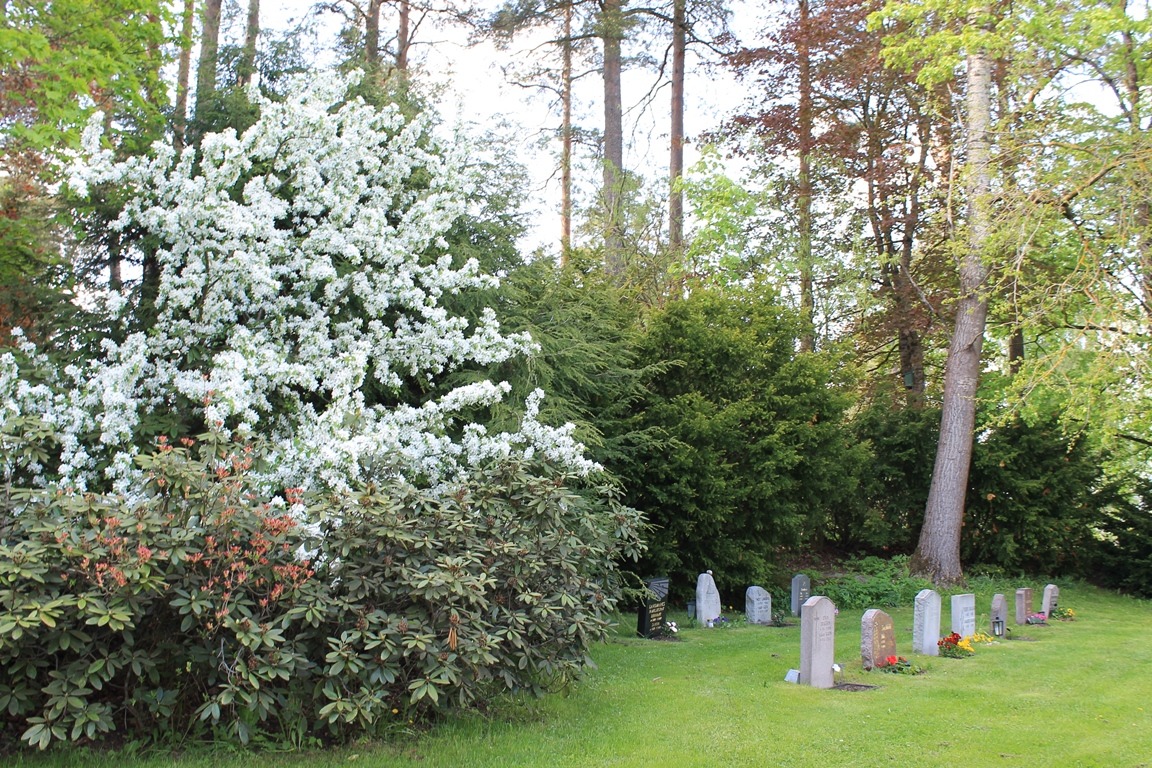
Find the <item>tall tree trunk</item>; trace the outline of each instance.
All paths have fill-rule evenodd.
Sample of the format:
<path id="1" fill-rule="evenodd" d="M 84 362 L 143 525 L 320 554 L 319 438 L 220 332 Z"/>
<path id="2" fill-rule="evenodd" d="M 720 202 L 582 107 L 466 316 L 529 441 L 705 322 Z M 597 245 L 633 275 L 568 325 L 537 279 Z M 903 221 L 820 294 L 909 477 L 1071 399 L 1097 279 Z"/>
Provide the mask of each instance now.
<path id="1" fill-rule="evenodd" d="M 912 571 L 942 585 L 959 583 L 963 577 L 960 559 L 960 542 L 974 433 L 977 388 L 981 366 L 981 352 L 988 308 L 984 285 L 989 273 L 985 254 L 992 231 L 990 203 L 991 58 L 984 50 L 969 51 L 967 58 L 967 97 L 966 178 L 968 239 L 959 270 L 960 297 L 946 365 L 940 435 L 923 528 L 910 564 Z"/>
<path id="2" fill-rule="evenodd" d="M 397 38 L 396 68 L 405 77 L 409 66 L 408 60 L 410 43 L 410 0 L 400 0 L 399 11 L 399 25 Z"/>
<path id="3" fill-rule="evenodd" d="M 365 57 L 366 67 L 369 73 L 376 73 L 379 68 L 379 37 L 381 4 L 380 0 L 369 0 L 365 21 Z"/>
<path id="4" fill-rule="evenodd" d="M 214 99 L 216 87 L 216 75 L 218 59 L 218 45 L 220 22 L 221 0 L 205 0 L 203 8 L 201 47 L 197 72 L 196 105 L 195 115 L 198 122 L 202 122 L 206 117 L 210 104 Z"/>
<path id="5" fill-rule="evenodd" d="M 238 81 L 241 86 L 248 86 L 255 72 L 255 62 L 258 36 L 260 29 L 259 17 L 260 13 L 260 5 L 259 0 L 249 0 L 244 47 L 238 67 Z"/>
<path id="6" fill-rule="evenodd" d="M 562 88 L 562 147 L 561 170 L 562 199 L 561 208 L 562 229 L 561 238 L 561 264 L 566 265 L 571 247 L 572 181 L 572 152 L 573 146 L 572 111 L 573 55 L 572 24 L 573 9 L 570 1 L 565 6 L 564 21 Z"/>
<path id="7" fill-rule="evenodd" d="M 1017 374 L 1025 357 L 1024 335 L 1022 327 L 1017 323 L 1014 327 L 1009 340 L 1008 356 L 1009 362 L 1009 371 L 1011 375 Z"/>
<path id="8" fill-rule="evenodd" d="M 603 195 L 605 208 L 605 262 L 607 271 L 615 276 L 623 271 L 623 237 L 622 182 L 623 170 L 621 52 L 623 33 L 623 20 L 621 0 L 604 0 L 602 17 L 603 55 L 604 121 Z"/>
<path id="9" fill-rule="evenodd" d="M 810 169 L 810 159 L 813 142 L 811 59 L 808 43 L 809 35 L 809 0 L 799 0 L 800 34 L 797 39 L 797 55 L 799 82 L 798 126 L 799 164 L 797 197 L 798 209 L 798 247 L 797 258 L 800 274 L 800 298 L 802 321 L 804 325 L 800 341 L 800 352 L 812 352 L 815 348 L 815 339 L 812 246 L 812 191 Z"/>
<path id="10" fill-rule="evenodd" d="M 185 146 L 185 135 L 187 123 L 188 101 L 190 86 L 191 56 L 192 40 L 195 10 L 195 0 L 185 0 L 178 61 L 176 100 L 173 122 L 173 144 L 178 153 Z"/>
<path id="11" fill-rule="evenodd" d="M 670 182 L 669 215 L 669 246 L 678 259 L 683 247 L 683 195 L 678 183 L 683 173 L 684 151 L 684 102 L 686 39 L 686 0 L 674 0 L 673 25 L 673 58 L 671 90 L 670 162 L 669 169 Z"/>

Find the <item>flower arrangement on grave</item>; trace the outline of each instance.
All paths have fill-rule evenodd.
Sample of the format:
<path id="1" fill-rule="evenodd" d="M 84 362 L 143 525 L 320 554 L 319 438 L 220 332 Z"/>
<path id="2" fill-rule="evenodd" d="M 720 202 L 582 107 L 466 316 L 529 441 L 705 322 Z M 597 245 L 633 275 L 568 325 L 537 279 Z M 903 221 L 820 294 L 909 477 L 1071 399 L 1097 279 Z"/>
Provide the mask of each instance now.
<path id="1" fill-rule="evenodd" d="M 660 631 L 661 634 L 666 637 L 671 637 L 677 634 L 679 630 L 677 623 L 670 621 L 666 621 Z"/>
<path id="2" fill-rule="evenodd" d="M 772 615 L 772 626 L 779 627 L 784 627 L 788 626 L 787 615 L 784 611 L 775 611 Z"/>
<path id="3" fill-rule="evenodd" d="M 987 634 L 980 632 L 978 632 L 966 638 L 972 645 L 983 644 L 988 644 L 996 642 L 996 638 Z"/>
<path id="4" fill-rule="evenodd" d="M 925 669 L 914 664 L 904 657 L 894 655 L 890 655 L 882 660 L 882 663 L 875 667 L 885 673 L 894 674 L 918 675 L 923 673 Z"/>
<path id="5" fill-rule="evenodd" d="M 736 619 L 731 619 L 722 615 L 706 623 L 713 628 L 720 629 L 731 629 L 746 623 L 744 616 Z"/>
<path id="6" fill-rule="evenodd" d="M 1043 613 L 1035 613 L 1027 616 L 1026 623 L 1030 625 L 1046 625 L 1048 617 Z"/>
<path id="7" fill-rule="evenodd" d="M 954 632 L 949 635 L 940 639 L 938 642 L 939 651 L 941 656 L 951 658 L 966 658 L 974 655 L 975 653 L 969 637 L 964 637 Z"/>
<path id="8" fill-rule="evenodd" d="M 1050 612 L 1049 618 L 1064 621 L 1076 621 L 1076 616 L 1072 608 L 1057 607 Z"/>

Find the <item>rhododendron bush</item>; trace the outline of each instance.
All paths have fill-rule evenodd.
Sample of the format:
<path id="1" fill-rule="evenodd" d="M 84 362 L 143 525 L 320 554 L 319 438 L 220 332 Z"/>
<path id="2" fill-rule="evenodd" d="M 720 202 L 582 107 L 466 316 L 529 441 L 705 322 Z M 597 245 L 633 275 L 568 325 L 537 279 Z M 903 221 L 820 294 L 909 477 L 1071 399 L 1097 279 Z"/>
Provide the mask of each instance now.
<path id="1" fill-rule="evenodd" d="M 208 434 L 200 440 L 164 441 L 139 461 L 148 477 L 146 497 L 130 503 L 114 496 L 46 491 L 22 492 L 20 514 L 0 513 L 0 739 L 44 747 L 57 740 L 93 739 L 111 731 L 164 740 L 214 734 L 248 740 L 254 735 L 297 746 L 307 735 L 337 737 L 383 731 L 424 711 L 460 706 L 502 691 L 540 691 L 571 679 L 586 663 L 590 643 L 606 638 L 619 587 L 614 560 L 636 554 L 639 517 L 606 491 L 577 494 L 569 488 L 573 477 L 549 470 L 538 461 L 507 459 L 476 469 L 449 494 L 421 490 L 396 478 L 352 492 L 307 493 L 296 487 L 285 490 L 290 509 L 262 498 L 253 474 L 260 452 Z M 301 525 L 298 512 L 304 508 L 319 529 Z"/>
<path id="2" fill-rule="evenodd" d="M 115 227 L 145 232 L 160 266 L 155 324 L 147 331 L 129 332 L 120 344 L 106 339 L 101 359 L 55 372 L 41 359 L 39 377 L 27 376 L 28 361 L 10 353 L 0 356 L 0 396 L 5 418 L 37 417 L 56 427 L 60 455 L 31 469 L 75 488 L 131 487 L 144 424 L 158 412 L 187 414 L 202 406 L 208 425 L 269 438 L 269 488 L 321 485 L 342 490 L 368 477 L 392 473 L 430 484 L 452 479 L 476 460 L 537 453 L 581 473 L 592 469 L 568 428 L 550 428 L 535 421 L 542 392 L 532 395 L 519 433 L 490 435 L 481 424 L 456 424 L 456 413 L 494 403 L 508 391 L 507 385 L 485 381 L 462 386 L 417 406 L 365 396 L 366 384 L 385 393 L 422 385 L 461 365 L 496 363 L 534 348 L 527 335 L 502 335 L 491 309 L 474 325 L 447 313 L 438 301 L 444 294 L 495 285 L 495 278 L 480 273 L 474 260 L 453 269 L 451 256 L 421 257 L 443 244 L 441 236 L 462 212 L 469 183 L 462 146 L 436 146 L 426 119 L 407 120 L 397 109 L 380 109 L 344 96 L 355 78 L 326 74 L 295 80 L 282 103 L 251 93 L 262 115 L 243 135 L 211 133 L 179 155 L 162 142 L 148 155 L 119 162 L 100 143 L 100 121 L 95 118 L 84 135 L 85 156 L 71 171 L 70 184 L 80 195 L 97 183 L 125 187 L 128 202 Z"/>

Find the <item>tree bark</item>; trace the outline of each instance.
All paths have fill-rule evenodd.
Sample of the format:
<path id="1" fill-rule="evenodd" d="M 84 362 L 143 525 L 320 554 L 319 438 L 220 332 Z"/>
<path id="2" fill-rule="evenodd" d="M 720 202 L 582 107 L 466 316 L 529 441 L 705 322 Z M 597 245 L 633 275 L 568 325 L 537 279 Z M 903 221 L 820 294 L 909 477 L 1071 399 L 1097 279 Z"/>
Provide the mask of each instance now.
<path id="1" fill-rule="evenodd" d="M 241 57 L 238 67 L 238 81 L 241 86 L 248 86 L 255 72 L 255 63 L 257 43 L 260 27 L 259 17 L 260 13 L 260 0 L 249 0 L 245 39 Z"/>
<path id="2" fill-rule="evenodd" d="M 603 195 L 605 210 L 605 265 L 609 274 L 618 275 L 623 271 L 623 235 L 622 186 L 623 168 L 621 58 L 623 31 L 623 18 L 621 0 L 604 0 L 601 22 L 603 46 L 604 129 L 603 166 Z"/>
<path id="3" fill-rule="evenodd" d="M 566 265 L 571 247 L 572 181 L 572 157 L 573 143 L 572 120 L 573 49 L 572 30 L 573 8 L 570 2 L 565 5 L 564 17 L 562 87 L 562 147 L 561 170 L 562 199 L 561 206 L 561 266 Z"/>
<path id="4" fill-rule="evenodd" d="M 365 18 L 365 51 L 364 51 L 366 67 L 369 73 L 375 73 L 379 68 L 379 29 L 381 4 L 380 0 L 369 0 Z"/>
<path id="5" fill-rule="evenodd" d="M 812 254 L 812 191 L 810 169 L 810 158 L 813 141 L 811 58 L 808 43 L 809 7 L 808 0 L 799 0 L 799 15 L 800 33 L 797 38 L 797 56 L 799 83 L 798 123 L 799 167 L 797 183 L 798 229 L 797 259 L 800 273 L 800 299 L 803 328 L 800 340 L 800 352 L 811 352 L 815 350 L 813 277 Z"/>
<path id="6" fill-rule="evenodd" d="M 176 100 L 173 122 L 173 145 L 178 153 L 184 147 L 187 122 L 188 102 L 190 87 L 191 53 L 195 8 L 195 0 L 185 0 L 178 64 Z"/>
<path id="7" fill-rule="evenodd" d="M 673 27 L 670 138 L 670 150 L 669 247 L 677 259 L 683 247 L 683 195 L 678 183 L 683 173 L 684 151 L 684 103 L 686 40 L 686 0 L 674 0 Z"/>
<path id="8" fill-rule="evenodd" d="M 197 72 L 196 105 L 195 115 L 198 122 L 206 118 L 208 107 L 214 98 L 216 87 L 216 75 L 218 59 L 218 45 L 220 22 L 221 0 L 205 0 L 203 8 L 201 47 Z"/>
<path id="9" fill-rule="evenodd" d="M 960 264 L 960 298 L 946 365 L 939 441 L 922 531 L 910 564 L 912 570 L 940 585 L 957 584 L 963 579 L 960 557 L 960 543 L 975 424 L 976 395 L 981 365 L 981 353 L 988 308 L 984 290 L 989 271 L 985 252 L 991 235 L 990 191 L 991 58 L 984 50 L 975 49 L 967 55 L 967 96 L 966 179 L 968 231 L 966 248 Z"/>
<path id="10" fill-rule="evenodd" d="M 410 0 L 400 0 L 399 11 L 399 25 L 397 37 L 397 44 L 396 65 L 397 69 L 402 75 L 406 75 L 409 65 L 408 57 L 410 44 Z"/>

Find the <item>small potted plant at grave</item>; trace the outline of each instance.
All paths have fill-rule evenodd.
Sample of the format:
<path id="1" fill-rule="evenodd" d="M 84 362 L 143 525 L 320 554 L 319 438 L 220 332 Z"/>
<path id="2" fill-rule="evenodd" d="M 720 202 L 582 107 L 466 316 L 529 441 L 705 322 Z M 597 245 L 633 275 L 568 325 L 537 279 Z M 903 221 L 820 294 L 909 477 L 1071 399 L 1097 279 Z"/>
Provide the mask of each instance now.
<path id="1" fill-rule="evenodd" d="M 940 639 L 938 643 L 939 652 L 941 656 L 949 658 L 966 658 L 974 655 L 974 650 L 969 639 L 954 632 L 949 635 Z"/>
<path id="2" fill-rule="evenodd" d="M 1062 621 L 1075 621 L 1076 617 L 1072 608 L 1058 607 L 1050 611 L 1049 618 Z"/>
<path id="3" fill-rule="evenodd" d="M 1048 617 L 1043 613 L 1034 613 L 1026 617 L 1026 623 L 1030 625 L 1046 625 Z"/>
<path id="4" fill-rule="evenodd" d="M 914 664 L 906 658 L 901 656 L 892 655 L 885 658 L 882 664 L 877 667 L 883 672 L 891 674 L 897 674 L 918 675 L 923 673 L 925 669 Z"/>

